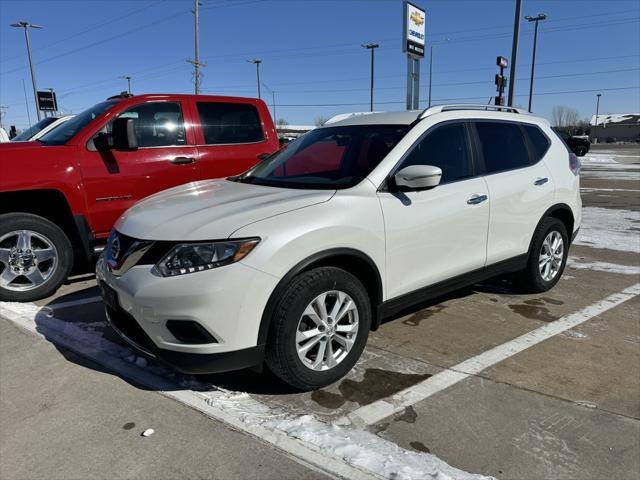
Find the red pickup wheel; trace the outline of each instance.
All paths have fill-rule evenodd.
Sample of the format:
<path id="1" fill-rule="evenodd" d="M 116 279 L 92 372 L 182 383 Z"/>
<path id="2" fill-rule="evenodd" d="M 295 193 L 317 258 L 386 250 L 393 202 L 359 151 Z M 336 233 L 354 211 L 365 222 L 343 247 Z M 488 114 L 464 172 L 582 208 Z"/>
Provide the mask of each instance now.
<path id="1" fill-rule="evenodd" d="M 31 301 L 46 297 L 55 292 L 66 279 L 71 270 L 73 262 L 73 253 L 70 241 L 62 230 L 56 225 L 43 217 L 26 213 L 11 213 L 0 215 L 0 301 Z"/>

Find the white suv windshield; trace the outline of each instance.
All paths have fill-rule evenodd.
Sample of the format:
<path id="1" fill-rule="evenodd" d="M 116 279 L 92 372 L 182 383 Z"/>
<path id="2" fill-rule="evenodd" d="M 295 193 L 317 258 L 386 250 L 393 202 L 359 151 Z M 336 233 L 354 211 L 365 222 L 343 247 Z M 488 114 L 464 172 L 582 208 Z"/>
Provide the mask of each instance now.
<path id="1" fill-rule="evenodd" d="M 241 182 L 289 188 L 318 189 L 338 189 L 351 187 L 358 183 L 370 173 L 408 131 L 409 125 L 356 125 L 319 128 L 308 133 L 244 174 L 230 179 Z"/>
<path id="2" fill-rule="evenodd" d="M 106 101 L 101 103 L 97 104 L 81 113 L 38 139 L 42 143 L 49 145 L 64 145 L 74 136 L 78 133 L 89 123 L 107 110 L 115 105 L 118 101 Z"/>

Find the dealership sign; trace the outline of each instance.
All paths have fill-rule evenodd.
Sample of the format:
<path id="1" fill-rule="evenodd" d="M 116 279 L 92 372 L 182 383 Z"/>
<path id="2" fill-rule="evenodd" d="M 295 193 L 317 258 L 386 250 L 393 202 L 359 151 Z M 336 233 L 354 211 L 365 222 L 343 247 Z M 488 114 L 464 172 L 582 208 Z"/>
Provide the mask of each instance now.
<path id="1" fill-rule="evenodd" d="M 38 109 L 41 111 L 54 111 L 54 112 L 58 110 L 57 105 L 57 101 L 56 97 L 55 92 L 51 91 L 37 91 L 37 99 Z"/>
<path id="2" fill-rule="evenodd" d="M 424 58 L 425 46 L 426 22 L 426 16 L 424 10 L 410 3 L 405 1 L 403 13 L 403 51 L 417 58 Z"/>

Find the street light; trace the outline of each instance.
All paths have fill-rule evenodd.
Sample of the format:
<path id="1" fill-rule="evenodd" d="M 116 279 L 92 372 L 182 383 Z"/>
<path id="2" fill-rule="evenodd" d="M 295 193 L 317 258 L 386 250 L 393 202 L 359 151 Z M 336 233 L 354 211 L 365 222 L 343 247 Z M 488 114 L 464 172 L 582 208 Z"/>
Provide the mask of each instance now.
<path id="1" fill-rule="evenodd" d="M 379 48 L 379 44 L 375 43 L 361 44 L 362 47 L 371 50 L 371 58 L 370 67 L 371 71 L 370 76 L 370 111 L 373 112 L 374 78 L 374 55 L 375 49 Z"/>
<path id="2" fill-rule="evenodd" d="M 12 27 L 24 29 L 27 49 L 29 63 L 31 75 L 33 91 L 34 95 L 34 99 L 36 106 L 36 113 L 39 121 L 41 117 L 40 111 L 38 107 L 37 94 L 36 82 L 32 58 L 30 42 L 29 28 L 40 29 L 44 28 L 38 25 L 31 24 L 25 21 L 20 21 L 11 25 Z"/>
<path id="3" fill-rule="evenodd" d="M 597 100 L 596 111 L 594 127 L 594 143 L 598 144 L 597 133 L 596 135 L 598 123 L 599 105 L 600 98 L 602 94 L 598 92 L 597 96 Z"/>
<path id="4" fill-rule="evenodd" d="M 257 88 L 258 98 L 261 99 L 260 80 L 260 73 L 259 68 L 261 63 L 262 63 L 261 59 L 257 59 L 247 60 L 247 62 L 252 63 L 256 65 L 257 84 Z"/>
<path id="5" fill-rule="evenodd" d="M 432 73 L 433 61 L 434 45 L 431 45 L 430 49 L 429 70 L 429 76 L 428 97 L 428 107 L 432 106 L 431 105 L 431 101 L 432 81 Z M 451 39 L 447 37 L 447 38 L 444 39 L 444 42 L 447 42 Z"/>
<path id="6" fill-rule="evenodd" d="M 274 122 L 277 122 L 276 105 L 275 92 L 264 83 L 261 84 L 272 94 L 272 102 L 273 118 Z"/>
<path id="7" fill-rule="evenodd" d="M 128 89 L 128 93 L 131 94 L 131 81 L 132 77 L 127 75 L 123 75 L 125 76 L 121 76 L 120 78 L 124 79 L 127 81 Z"/>
<path id="8" fill-rule="evenodd" d="M 537 38 L 538 26 L 539 21 L 545 20 L 547 17 L 545 13 L 540 13 L 535 17 L 529 16 L 525 16 L 525 19 L 530 22 L 535 22 L 534 33 L 533 54 L 532 58 L 531 73 L 530 83 L 529 102 L 528 109 L 531 113 L 532 101 L 532 97 L 534 77 L 535 64 L 536 54 Z"/>

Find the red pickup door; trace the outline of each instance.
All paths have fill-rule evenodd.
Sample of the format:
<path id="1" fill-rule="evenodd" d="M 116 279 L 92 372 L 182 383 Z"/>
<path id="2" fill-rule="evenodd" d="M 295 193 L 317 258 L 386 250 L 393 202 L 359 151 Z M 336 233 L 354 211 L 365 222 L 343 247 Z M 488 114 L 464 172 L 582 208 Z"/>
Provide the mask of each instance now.
<path id="1" fill-rule="evenodd" d="M 0 145 L 0 300 L 24 301 L 42 298 L 53 293 L 68 276 L 74 263 L 77 270 L 87 266 L 94 254 L 104 242 L 116 218 L 134 203 L 151 194 L 178 185 L 198 180 L 239 174 L 279 149 L 277 134 L 267 107 L 262 100 L 234 97 L 161 94 L 113 97 L 83 112 L 35 142 L 15 142 Z"/>

